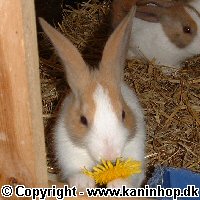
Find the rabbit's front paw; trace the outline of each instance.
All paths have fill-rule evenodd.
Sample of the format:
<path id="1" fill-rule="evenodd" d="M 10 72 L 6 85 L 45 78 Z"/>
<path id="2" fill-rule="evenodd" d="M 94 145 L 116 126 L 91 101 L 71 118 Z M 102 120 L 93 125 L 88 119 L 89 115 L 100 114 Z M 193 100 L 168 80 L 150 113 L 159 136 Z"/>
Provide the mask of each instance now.
<path id="1" fill-rule="evenodd" d="M 78 174 L 80 173 L 73 175 L 69 177 L 68 182 L 70 186 L 71 187 L 76 186 L 78 191 L 83 191 L 87 188 L 94 188 L 95 186 L 95 181 L 91 178 L 83 174 Z"/>
<path id="2" fill-rule="evenodd" d="M 131 186 L 128 180 L 127 179 L 123 179 L 119 178 L 121 179 L 116 179 L 112 181 L 107 184 L 107 188 L 122 188 L 123 185 L 127 186 L 125 187 L 130 187 Z"/>

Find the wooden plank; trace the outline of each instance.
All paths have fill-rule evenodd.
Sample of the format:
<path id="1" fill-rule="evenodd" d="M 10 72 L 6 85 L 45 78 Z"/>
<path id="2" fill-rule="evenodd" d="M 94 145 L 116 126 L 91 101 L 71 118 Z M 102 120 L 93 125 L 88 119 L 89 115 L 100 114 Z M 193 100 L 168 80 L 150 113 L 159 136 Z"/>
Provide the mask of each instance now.
<path id="1" fill-rule="evenodd" d="M 43 128 L 41 99 L 39 75 L 37 43 L 35 19 L 34 6 L 34 1 L 30 0 L 0 0 L 0 186 L 7 184 L 15 185 L 16 184 L 22 184 L 28 187 L 47 186 L 47 176 L 45 156 L 44 133 Z"/>

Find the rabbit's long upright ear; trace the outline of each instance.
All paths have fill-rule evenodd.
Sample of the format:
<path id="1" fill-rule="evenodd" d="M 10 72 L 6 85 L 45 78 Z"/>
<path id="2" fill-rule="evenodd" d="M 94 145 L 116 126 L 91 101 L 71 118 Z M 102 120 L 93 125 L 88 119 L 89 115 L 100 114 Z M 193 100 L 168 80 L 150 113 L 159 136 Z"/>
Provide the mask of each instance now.
<path id="1" fill-rule="evenodd" d="M 178 4 L 180 3 L 172 1 L 166 0 L 139 0 L 141 1 L 137 1 L 137 8 L 136 12 L 135 17 L 141 19 L 145 21 L 157 23 L 160 22 L 163 16 L 166 12 L 167 7 L 169 9 L 173 7 Z"/>
<path id="2" fill-rule="evenodd" d="M 134 17 L 135 11 L 135 7 L 133 7 L 130 12 L 122 21 L 109 38 L 104 48 L 102 59 L 100 65 L 100 72 L 102 76 L 104 79 L 117 81 L 116 84 L 120 83 L 122 78 L 122 75 L 124 67 L 128 46 L 129 41 L 132 27 L 132 21 Z"/>
<path id="3" fill-rule="evenodd" d="M 44 19 L 40 18 L 39 19 L 40 23 L 44 31 L 50 39 L 58 53 L 58 54 L 63 62 L 64 66 L 65 66 L 68 82 L 73 92 L 76 94 L 89 82 L 89 76 L 90 78 L 89 70 L 84 61 L 81 55 L 74 45 L 66 38 L 59 32 L 47 23 Z"/>
<path id="4" fill-rule="evenodd" d="M 158 7 L 159 6 L 150 5 L 146 5 L 144 6 L 138 6 L 137 9 L 135 16 L 137 18 L 141 19 L 145 21 L 157 23 L 160 22 L 162 14 L 163 14 L 162 8 Z"/>
<path id="5" fill-rule="evenodd" d="M 169 8 L 173 6 L 175 6 L 173 5 L 177 3 L 176 2 L 167 0 L 139 0 L 136 5 L 139 6 L 143 6 L 147 5 L 146 6 L 148 5 L 157 6 L 165 8 Z"/>

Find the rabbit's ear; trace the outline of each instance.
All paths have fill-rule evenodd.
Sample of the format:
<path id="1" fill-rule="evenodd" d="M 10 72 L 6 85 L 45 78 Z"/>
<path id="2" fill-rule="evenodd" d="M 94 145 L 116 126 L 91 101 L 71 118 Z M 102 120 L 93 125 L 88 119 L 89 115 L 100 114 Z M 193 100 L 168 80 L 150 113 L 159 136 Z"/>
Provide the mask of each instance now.
<path id="1" fill-rule="evenodd" d="M 174 2 L 166 0 L 140 0 L 142 1 L 138 1 L 136 5 L 137 5 L 137 9 L 136 12 L 135 17 L 149 22 L 160 22 L 162 18 L 165 13 L 167 8 L 171 8 L 178 4 L 177 2 Z"/>
<path id="2" fill-rule="evenodd" d="M 136 5 L 137 0 L 113 0 L 112 5 L 112 27 L 115 28 L 116 28 L 123 19 L 128 13 L 134 5 Z"/>
<path id="3" fill-rule="evenodd" d="M 147 5 L 143 6 L 138 6 L 137 9 L 135 16 L 137 18 L 141 19 L 145 21 L 152 22 L 160 22 L 161 16 L 161 10 L 162 8 L 155 6 L 150 5 Z"/>
<path id="4" fill-rule="evenodd" d="M 81 55 L 75 46 L 66 38 L 59 32 L 47 23 L 44 19 L 40 18 L 39 19 L 40 23 L 44 31 L 50 39 L 58 53 L 58 54 L 63 62 L 64 66 L 65 66 L 67 78 L 69 85 L 74 93 L 77 95 L 78 92 L 82 90 L 84 87 L 89 81 L 90 75 L 89 70 Z"/>
<path id="5" fill-rule="evenodd" d="M 135 7 L 133 7 L 130 12 L 123 20 L 110 36 L 104 48 L 102 59 L 100 65 L 100 71 L 101 75 L 104 79 L 117 81 L 117 83 L 121 82 L 122 76 L 123 71 L 129 42 L 132 26 L 132 21 L 134 17 L 135 11 Z"/>
<path id="6" fill-rule="evenodd" d="M 176 3 L 177 5 L 177 2 L 166 0 L 140 0 L 138 1 L 137 1 L 136 5 L 139 6 L 149 6 L 147 5 L 152 6 L 154 6 L 166 8 L 169 8 L 175 5 Z"/>

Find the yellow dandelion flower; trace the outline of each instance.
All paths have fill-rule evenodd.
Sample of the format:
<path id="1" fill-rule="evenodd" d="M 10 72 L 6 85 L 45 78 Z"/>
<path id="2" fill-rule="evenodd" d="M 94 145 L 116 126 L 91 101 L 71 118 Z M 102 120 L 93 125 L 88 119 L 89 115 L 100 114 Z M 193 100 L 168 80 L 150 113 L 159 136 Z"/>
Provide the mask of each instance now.
<path id="1" fill-rule="evenodd" d="M 141 162 L 130 159 L 126 160 L 122 160 L 121 158 L 117 158 L 115 164 L 114 164 L 110 161 L 108 161 L 102 160 L 102 163 L 94 167 L 92 171 L 90 171 L 85 168 L 83 169 L 83 173 L 89 176 L 95 180 L 96 184 L 102 185 L 106 185 L 109 182 L 115 179 L 120 178 L 127 178 L 132 175 L 135 174 L 141 173 Z"/>

